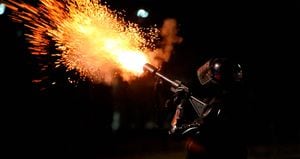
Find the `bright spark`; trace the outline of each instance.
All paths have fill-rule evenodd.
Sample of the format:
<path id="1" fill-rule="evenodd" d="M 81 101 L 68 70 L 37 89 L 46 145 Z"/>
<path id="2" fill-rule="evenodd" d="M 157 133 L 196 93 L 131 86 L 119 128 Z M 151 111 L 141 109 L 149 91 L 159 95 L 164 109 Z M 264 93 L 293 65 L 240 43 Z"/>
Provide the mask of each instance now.
<path id="1" fill-rule="evenodd" d="M 150 28 L 146 36 L 151 38 L 147 40 L 144 32 L 135 24 L 127 22 L 123 19 L 121 14 L 111 10 L 107 6 L 103 5 L 97 0 L 40 0 L 39 5 L 35 6 L 14 0 L 8 0 L 6 6 L 13 11 L 11 18 L 17 22 L 23 23 L 30 31 L 26 36 L 31 46 L 30 48 L 32 55 L 43 56 L 51 55 L 59 58 L 55 62 L 56 67 L 66 66 L 67 70 L 75 70 L 79 72 L 81 76 L 90 78 L 93 82 L 103 82 L 110 83 L 116 71 L 126 80 L 131 80 L 143 73 L 143 64 L 151 62 L 151 50 L 153 39 L 157 38 L 158 30 L 154 28 Z M 49 46 L 53 41 L 54 45 L 58 52 L 53 53 L 49 51 Z"/>

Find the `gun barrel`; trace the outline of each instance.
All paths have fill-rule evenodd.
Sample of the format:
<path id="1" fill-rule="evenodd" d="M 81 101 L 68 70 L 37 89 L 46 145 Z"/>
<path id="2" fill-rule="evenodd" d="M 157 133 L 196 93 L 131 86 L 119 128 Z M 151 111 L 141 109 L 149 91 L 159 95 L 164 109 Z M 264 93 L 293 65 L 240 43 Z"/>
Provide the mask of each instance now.
<path id="1" fill-rule="evenodd" d="M 144 70 L 148 71 L 153 74 L 157 76 L 165 81 L 166 81 L 174 87 L 172 87 L 171 87 L 171 91 L 175 92 L 177 91 L 176 89 L 180 87 L 183 88 L 184 88 L 185 91 L 189 91 L 187 87 L 180 82 L 178 82 L 174 81 L 159 73 L 158 69 L 154 66 L 148 63 L 146 63 L 143 67 Z M 189 96 L 189 100 L 194 109 L 199 117 L 202 118 L 204 110 L 207 105 L 205 102 L 203 102 L 195 97 L 191 95 Z M 173 91 L 172 89 L 173 88 Z"/>
<path id="2" fill-rule="evenodd" d="M 143 66 L 144 70 L 150 71 L 149 72 L 153 74 L 154 74 L 160 78 L 161 78 L 166 81 L 170 83 L 172 86 L 176 87 L 176 88 L 180 86 L 180 83 L 178 83 L 170 79 L 158 72 L 158 69 L 154 66 L 148 63 L 147 63 Z"/>
<path id="3" fill-rule="evenodd" d="M 156 73 L 158 70 L 159 69 L 154 66 L 148 63 L 146 63 L 143 67 L 143 69 L 149 71 L 151 73 Z"/>

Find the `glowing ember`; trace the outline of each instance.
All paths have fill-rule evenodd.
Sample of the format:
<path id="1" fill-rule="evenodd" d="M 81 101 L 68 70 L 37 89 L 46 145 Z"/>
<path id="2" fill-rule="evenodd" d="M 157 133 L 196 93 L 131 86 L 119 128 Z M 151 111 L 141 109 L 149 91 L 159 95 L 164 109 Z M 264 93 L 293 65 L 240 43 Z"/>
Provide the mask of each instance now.
<path id="1" fill-rule="evenodd" d="M 118 72 L 125 80 L 129 80 L 133 77 L 139 76 L 143 71 L 143 65 L 151 61 L 151 57 L 150 53 L 151 43 L 157 36 L 158 31 L 154 28 L 148 30 L 147 36 L 150 36 L 150 40 L 145 40 L 145 33 L 134 24 L 126 22 L 121 18 L 121 14 L 112 11 L 104 5 L 100 4 L 97 0 L 41 0 L 39 5 L 35 6 L 13 0 L 8 0 L 6 6 L 14 12 L 11 16 L 13 20 L 24 23 L 30 31 L 26 36 L 31 45 L 30 49 L 33 55 L 44 56 L 50 55 L 59 57 L 55 63 L 57 67 L 66 66 L 67 70 L 75 70 L 79 72 L 81 76 L 88 77 L 95 82 L 105 82 L 110 83 L 115 73 Z M 59 52 L 54 53 L 49 51 L 49 45 L 54 42 L 55 47 Z"/>

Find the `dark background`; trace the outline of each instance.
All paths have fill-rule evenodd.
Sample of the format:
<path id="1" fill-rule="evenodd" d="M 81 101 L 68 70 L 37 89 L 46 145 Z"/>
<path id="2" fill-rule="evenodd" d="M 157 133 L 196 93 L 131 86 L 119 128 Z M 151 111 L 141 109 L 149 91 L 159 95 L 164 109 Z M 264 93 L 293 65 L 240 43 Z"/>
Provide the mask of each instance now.
<path id="1" fill-rule="evenodd" d="M 141 79 L 129 84 L 121 82 L 117 89 L 112 87 L 80 80 L 76 87 L 68 82 L 69 75 L 62 70 L 50 70 L 46 73 L 49 78 L 41 85 L 32 84 L 32 79 L 40 76 L 37 66 L 37 59 L 31 56 L 27 48 L 27 43 L 24 38 L 24 29 L 22 25 L 11 22 L 6 11 L 5 15 L 0 15 L 2 86 L 2 107 L 9 110 L 7 114 L 4 110 L 4 124 L 9 135 L 9 147 L 12 147 L 16 154 L 27 154 L 32 157 L 45 158 L 51 157 L 60 158 L 106 158 L 132 156 L 139 158 L 146 158 L 143 154 L 162 153 L 171 151 L 184 152 L 180 142 L 171 140 L 162 124 L 166 118 L 160 116 L 152 85 L 145 84 L 149 79 Z M 295 19 L 299 18 L 299 4 L 287 4 L 271 2 L 216 2 L 176 1 L 141 0 L 117 1 L 107 1 L 111 8 L 125 11 L 125 18 L 142 26 L 161 25 L 165 18 L 175 18 L 180 26 L 179 36 L 183 37 L 183 42 L 175 48 L 174 53 L 168 65 L 167 75 L 174 79 L 179 79 L 192 87 L 195 80 L 195 70 L 210 57 L 218 55 L 230 57 L 240 60 L 245 70 L 246 83 L 249 99 L 246 110 L 247 122 L 248 127 L 247 138 L 252 155 L 256 156 L 254 147 L 263 147 L 258 150 L 266 158 L 270 158 L 275 154 L 281 154 L 282 147 L 288 147 L 283 154 L 291 154 L 295 152 L 299 155 L 299 148 L 300 136 L 298 108 L 299 104 L 294 102 L 298 89 L 296 85 L 296 72 L 292 69 L 298 67 L 292 56 L 299 52 L 297 39 Z M 138 19 L 135 15 L 136 10 L 141 7 L 149 9 L 151 15 L 146 19 Z M 119 112 L 121 116 L 120 128 L 114 132 L 111 128 L 114 112 Z M 153 128 L 145 127 L 150 121 L 159 125 Z M 42 87 L 48 88 L 41 92 Z M 50 85 L 54 80 L 56 85 Z"/>

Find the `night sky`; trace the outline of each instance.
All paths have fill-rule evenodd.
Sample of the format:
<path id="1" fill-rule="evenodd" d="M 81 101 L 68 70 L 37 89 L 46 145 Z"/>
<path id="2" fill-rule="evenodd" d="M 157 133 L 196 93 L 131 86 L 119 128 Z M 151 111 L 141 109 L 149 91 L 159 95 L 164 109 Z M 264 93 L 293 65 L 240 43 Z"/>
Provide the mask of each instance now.
<path id="1" fill-rule="evenodd" d="M 191 86 L 195 83 L 195 70 L 211 56 L 223 56 L 238 59 L 244 67 L 247 89 L 249 98 L 247 111 L 245 115 L 249 116 L 249 141 L 257 143 L 271 143 L 278 142 L 287 143 L 300 142 L 300 135 L 298 108 L 299 104 L 293 102 L 298 90 L 294 84 L 296 73 L 292 71 L 294 66 L 290 55 L 298 53 L 299 49 L 291 51 L 296 42 L 291 42 L 287 36 L 295 34 L 292 30 L 290 19 L 299 13 L 299 8 L 287 9 L 284 4 L 259 2 L 226 2 L 170 1 L 144 0 L 116 1 L 111 0 L 107 2 L 113 8 L 126 11 L 126 19 L 144 26 L 150 26 L 156 24 L 160 26 L 165 18 L 175 18 L 180 26 L 178 35 L 183 37 L 183 42 L 175 47 L 174 53 L 168 66 L 168 75 L 173 79 L 179 79 Z M 39 73 L 36 67 L 36 60 L 32 57 L 27 49 L 27 44 L 24 38 L 21 24 L 15 24 L 10 21 L 6 11 L 5 15 L 0 15 L 0 23 L 2 71 L 1 75 L 3 98 L 1 106 L 9 109 L 9 114 L 4 121 L 16 140 L 10 144 L 15 144 L 19 141 L 24 141 L 19 147 L 24 147 L 28 144 L 34 144 L 33 147 L 47 152 L 51 150 L 55 152 L 68 151 L 72 152 L 85 147 L 77 145 L 86 144 L 93 145 L 84 150 L 96 148 L 96 142 L 101 141 L 107 136 L 112 136 L 110 126 L 114 102 L 111 87 L 104 85 L 95 85 L 81 80 L 76 88 L 65 81 L 67 76 L 63 70 L 49 72 L 50 78 L 58 81 L 56 86 L 49 86 L 48 90 L 40 92 L 38 87 L 30 81 Z M 136 109 L 139 103 L 151 99 L 151 93 L 139 89 L 139 82 L 137 85 L 136 95 L 143 94 L 149 97 L 143 100 L 141 96 L 130 97 L 131 102 L 123 104 Z M 149 18 L 138 22 L 135 13 L 138 7 L 144 7 L 150 10 Z M 141 119 L 143 114 L 127 120 L 137 120 L 141 122 L 148 119 Z M 139 108 L 140 114 L 146 113 L 143 109 Z M 150 113 L 156 113 L 150 108 Z M 138 102 L 132 102 L 135 98 Z M 138 125 L 136 131 L 140 131 Z M 125 134 L 127 129 L 124 125 Z"/>

